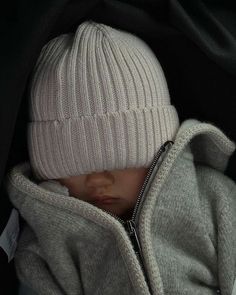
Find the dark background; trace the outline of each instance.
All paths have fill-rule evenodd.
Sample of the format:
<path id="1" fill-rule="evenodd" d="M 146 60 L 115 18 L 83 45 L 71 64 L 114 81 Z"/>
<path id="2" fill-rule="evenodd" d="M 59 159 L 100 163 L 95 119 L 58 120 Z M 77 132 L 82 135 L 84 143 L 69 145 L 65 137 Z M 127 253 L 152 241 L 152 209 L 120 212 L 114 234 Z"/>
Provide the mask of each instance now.
<path id="1" fill-rule="evenodd" d="M 224 131 L 226 135 L 236 142 L 236 127 L 235 123 L 236 99 L 235 79 L 236 73 L 236 11 L 234 2 L 225 0 L 184 0 L 115 0 L 86 0 L 82 1 L 54 0 L 41 1 L 25 0 L 14 0 L 0 8 L 0 18 L 1 41 L 0 50 L 0 87 L 1 91 L 0 106 L 0 179 L 1 184 L 0 199 L 0 234 L 4 228 L 12 209 L 3 185 L 4 176 L 10 168 L 19 162 L 27 160 L 26 129 L 28 119 L 27 104 L 27 84 L 30 73 L 44 44 L 54 37 L 65 32 L 74 31 L 79 24 L 89 18 L 135 34 L 145 40 L 157 55 L 165 73 L 168 83 L 172 102 L 176 107 L 180 117 L 180 121 L 190 118 L 196 118 L 203 121 L 213 123 Z M 13 261 L 8 264 L 6 255 L 0 248 L 0 294 L 17 294 L 17 282 L 13 266 Z M 226 174 L 236 181 L 236 156 L 232 155 Z"/>

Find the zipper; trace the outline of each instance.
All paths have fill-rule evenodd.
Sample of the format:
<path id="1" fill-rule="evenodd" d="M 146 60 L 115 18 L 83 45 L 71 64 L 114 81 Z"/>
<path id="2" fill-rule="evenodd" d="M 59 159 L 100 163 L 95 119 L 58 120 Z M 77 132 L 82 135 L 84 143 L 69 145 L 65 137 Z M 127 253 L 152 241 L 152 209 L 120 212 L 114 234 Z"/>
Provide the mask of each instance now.
<path id="1" fill-rule="evenodd" d="M 145 194 L 147 190 L 147 184 L 151 182 L 150 180 L 152 180 L 156 174 L 155 171 L 156 173 L 161 164 L 164 158 L 164 157 L 169 149 L 173 144 L 175 142 L 171 141 L 166 141 L 161 147 L 154 158 L 143 184 L 138 197 L 136 203 L 132 216 L 131 221 L 132 219 L 135 223 L 136 226 L 137 224 L 137 218 L 139 211 L 141 207 L 141 204 L 144 199 L 143 197 Z"/>
<path id="2" fill-rule="evenodd" d="M 144 261 L 140 242 L 137 231 L 138 222 L 138 218 L 140 211 L 142 202 L 144 201 L 144 195 L 146 194 L 148 187 L 148 183 L 150 184 L 161 164 L 166 154 L 169 149 L 174 143 L 173 141 L 166 141 L 161 147 L 155 156 L 153 161 L 149 169 L 137 199 L 133 212 L 131 219 L 126 221 L 122 219 L 116 215 L 109 212 L 110 211 L 103 210 L 112 216 L 116 219 L 123 225 L 125 229 L 128 234 L 134 249 L 134 251 L 139 261 L 143 271 L 151 295 L 151 291 L 149 281 L 147 277 L 144 265 Z"/>
<path id="3" fill-rule="evenodd" d="M 149 180 L 152 180 L 155 175 L 154 171 L 156 172 L 160 166 L 160 165 L 162 161 L 158 161 L 162 158 L 163 161 L 164 156 L 168 150 L 166 147 L 171 143 L 172 144 L 174 143 L 171 141 L 167 141 L 162 145 L 160 149 L 157 153 L 151 165 L 143 184 L 137 199 L 136 203 L 131 219 L 126 221 L 122 221 L 126 224 L 124 224 L 125 228 L 128 233 L 134 248 L 134 250 L 139 259 L 142 265 L 143 258 L 142 260 L 142 251 L 141 246 L 137 232 L 136 227 L 137 229 L 138 221 L 138 217 L 142 202 L 144 201 L 144 196 L 146 193 L 148 187 L 147 184 L 152 182 Z M 159 165 L 156 164 L 158 163 Z"/>
<path id="4" fill-rule="evenodd" d="M 141 206 L 140 206 L 144 198 L 142 197 L 145 195 L 147 188 L 148 181 L 153 179 L 156 174 L 156 173 L 161 164 L 164 158 L 164 157 L 169 149 L 174 143 L 173 141 L 166 141 L 161 147 L 154 158 L 154 159 L 150 167 L 148 172 L 141 189 L 137 198 L 136 204 L 134 208 L 131 220 L 126 221 L 122 219 L 116 215 L 104 209 L 101 209 L 113 217 L 125 226 L 126 223 L 127 225 L 127 229 L 131 228 L 128 224 L 129 221 L 132 221 L 132 225 L 134 226 L 136 232 L 137 221 L 137 217 Z M 159 161 L 158 165 L 157 164 L 158 160 Z M 160 162 L 159 159 L 161 160 Z"/>
<path id="5" fill-rule="evenodd" d="M 142 252 L 140 242 L 137 233 L 134 221 L 133 220 L 129 220 L 125 222 L 125 226 L 126 230 L 128 233 L 131 241 L 134 248 L 134 251 L 137 256 L 138 257 L 140 262 L 142 263 L 143 259 L 142 258 Z"/>

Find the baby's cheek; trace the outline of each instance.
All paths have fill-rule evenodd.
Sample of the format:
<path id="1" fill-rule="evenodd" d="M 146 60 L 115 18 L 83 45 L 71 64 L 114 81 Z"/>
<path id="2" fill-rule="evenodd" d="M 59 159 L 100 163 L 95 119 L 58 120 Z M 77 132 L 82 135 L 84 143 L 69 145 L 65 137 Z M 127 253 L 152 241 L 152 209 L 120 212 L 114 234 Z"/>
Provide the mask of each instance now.
<path id="1" fill-rule="evenodd" d="M 136 202 L 139 194 L 140 189 L 136 186 L 137 187 L 128 187 L 126 193 L 125 191 L 126 201 L 128 202 L 132 205 L 133 203 L 133 206 Z"/>

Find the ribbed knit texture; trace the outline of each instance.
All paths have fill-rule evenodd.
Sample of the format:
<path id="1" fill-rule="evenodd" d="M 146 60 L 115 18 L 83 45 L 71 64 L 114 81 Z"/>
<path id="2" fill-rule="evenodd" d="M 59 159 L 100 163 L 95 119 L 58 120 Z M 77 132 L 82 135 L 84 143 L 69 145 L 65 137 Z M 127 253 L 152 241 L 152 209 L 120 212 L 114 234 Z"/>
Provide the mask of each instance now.
<path id="1" fill-rule="evenodd" d="M 16 271 L 20 282 L 29 287 L 39 295 L 173 295 L 211 295 L 215 294 L 234 295 L 233 290 L 236 268 L 236 183 L 223 174 L 230 156 L 235 149 L 235 145 L 217 128 L 211 125 L 193 120 L 188 120 L 181 125 L 174 144 L 164 158 L 144 197 L 137 220 L 137 232 L 142 250 L 145 273 L 142 270 L 127 232 L 120 222 L 99 208 L 76 198 L 69 197 L 63 186 L 55 186 L 55 181 L 38 185 L 31 180 L 31 172 L 28 163 L 16 166 L 8 176 L 7 189 L 10 199 L 25 221 L 17 249 L 15 260 Z M 146 275 L 148 282 L 144 280 Z"/>
<path id="2" fill-rule="evenodd" d="M 159 62 L 147 44 L 132 34 L 90 21 L 86 21 L 80 25 L 74 34 L 65 34 L 53 39 L 47 44 L 43 48 L 32 76 L 30 98 L 30 114 L 31 122 L 28 129 L 28 142 L 31 164 L 36 176 L 42 179 L 50 179 L 90 173 L 94 171 L 112 170 L 136 167 L 148 167 L 152 161 L 155 154 L 166 140 L 173 140 L 179 127 L 179 120 L 175 108 L 171 105 L 166 81 Z"/>

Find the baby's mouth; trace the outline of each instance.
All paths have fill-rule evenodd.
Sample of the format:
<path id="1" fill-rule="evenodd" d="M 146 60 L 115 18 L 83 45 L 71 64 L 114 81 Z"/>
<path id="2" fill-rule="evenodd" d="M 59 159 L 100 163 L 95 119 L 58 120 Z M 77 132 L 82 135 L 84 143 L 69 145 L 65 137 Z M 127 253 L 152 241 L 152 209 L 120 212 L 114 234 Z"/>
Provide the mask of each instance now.
<path id="1" fill-rule="evenodd" d="M 106 195 L 99 196 L 101 195 L 97 196 L 91 196 L 89 201 L 88 202 L 96 205 L 103 204 L 112 204 L 117 202 L 117 201 L 121 198 L 112 196 Z"/>

